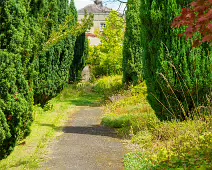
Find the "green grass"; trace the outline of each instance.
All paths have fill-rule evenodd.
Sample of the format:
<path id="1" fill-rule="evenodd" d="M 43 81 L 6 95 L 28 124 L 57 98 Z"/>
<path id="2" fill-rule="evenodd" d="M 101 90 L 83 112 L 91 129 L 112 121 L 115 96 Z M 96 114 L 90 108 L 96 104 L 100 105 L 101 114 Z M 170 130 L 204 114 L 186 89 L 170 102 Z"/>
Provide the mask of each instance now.
<path id="1" fill-rule="evenodd" d="M 45 156 L 48 152 L 47 147 L 50 142 L 62 133 L 62 128 L 71 115 L 78 109 L 74 106 L 95 106 L 101 104 L 102 95 L 92 92 L 92 85 L 88 83 L 89 84 L 75 85 L 69 86 L 62 91 L 57 97 L 48 102 L 48 103 L 43 110 L 40 106 L 35 106 L 33 115 L 34 117 L 34 121 L 31 127 L 31 134 L 25 140 L 20 142 L 15 148 L 13 152 L 5 159 L 0 161 L 0 169 L 4 170 L 11 169 L 17 170 L 30 169 L 37 169 L 45 158 Z"/>
<path id="2" fill-rule="evenodd" d="M 136 144 L 140 147 L 125 155 L 124 162 L 126 170 L 150 170 L 155 169 L 159 170 L 176 169 L 188 169 L 192 170 L 199 169 L 206 170 L 212 169 L 212 115 L 202 117 L 202 119 L 189 120 L 181 122 L 174 121 L 160 122 L 149 105 L 146 99 L 146 89 L 145 82 L 139 85 L 131 88 L 125 92 L 125 99 L 109 104 L 104 108 L 106 113 L 102 120 L 103 125 L 116 128 L 120 136 L 130 139 L 131 144 Z"/>

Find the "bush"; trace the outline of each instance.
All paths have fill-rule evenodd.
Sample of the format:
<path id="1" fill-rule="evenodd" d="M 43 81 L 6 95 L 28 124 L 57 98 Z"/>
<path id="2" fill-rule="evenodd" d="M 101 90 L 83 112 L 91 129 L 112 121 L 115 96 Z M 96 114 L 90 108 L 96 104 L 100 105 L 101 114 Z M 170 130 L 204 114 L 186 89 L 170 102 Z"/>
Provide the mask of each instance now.
<path id="1" fill-rule="evenodd" d="M 49 39 L 52 32 L 60 30 L 61 24 L 65 23 L 67 16 L 73 17 L 73 22 L 67 26 L 75 25 L 77 21 L 76 10 L 72 0 L 70 4 L 65 0 L 60 1 L 56 0 L 52 1 L 47 1 L 40 6 L 40 2 L 34 2 L 31 11 L 32 19 L 33 17 L 38 28 L 39 33 L 35 40 L 43 45 L 41 47 L 37 46 L 37 55 L 35 52 L 36 57 L 34 63 L 37 74 L 34 78 L 34 99 L 36 104 L 39 103 L 44 106 L 46 102 L 57 95 L 64 87 L 69 81 L 70 77 L 70 69 L 74 55 L 74 49 L 75 45 L 76 37 L 70 35 L 60 41 L 46 50 L 42 49 L 42 48 Z"/>
<path id="2" fill-rule="evenodd" d="M 103 94 L 106 96 L 104 97 L 109 97 L 111 95 L 116 94 L 122 90 L 123 88 L 122 80 L 122 76 L 112 76 L 108 77 L 104 77 L 96 81 L 96 83 L 94 85 L 94 91 L 99 92 L 97 93 Z"/>
<path id="3" fill-rule="evenodd" d="M 30 126 L 32 122 L 32 92 L 29 87 L 27 81 L 24 76 L 23 71 L 24 70 L 22 66 L 21 56 L 6 52 L 0 51 L 0 111 L 1 121 L 0 132 L 2 136 L 0 144 L 0 159 L 1 159 L 8 155 L 13 149 L 17 141 L 21 140 L 27 136 L 30 132 Z"/>
<path id="4" fill-rule="evenodd" d="M 48 1 L 32 0 L 29 2 L 25 0 L 1 0 L 0 3 L 0 64 L 0 139 L 0 159 L 6 157 L 13 149 L 17 141 L 24 139 L 30 132 L 30 127 L 32 120 L 32 114 L 33 94 L 35 103 L 40 103 L 44 106 L 47 101 L 58 94 L 68 82 L 70 77 L 69 73 L 74 54 L 74 47 L 76 38 L 68 32 L 70 27 L 75 26 L 77 21 L 77 12 L 75 8 L 73 0 L 69 1 L 65 0 L 60 1 L 56 0 Z M 59 37 L 52 37 L 59 41 L 53 41 L 51 36 L 60 34 Z M 67 22 L 70 16 L 72 22 Z M 87 28 L 83 28 L 79 30 L 82 31 Z M 84 27 L 90 27 L 85 24 Z M 45 108 L 48 109 L 48 104 Z"/>
<path id="5" fill-rule="evenodd" d="M 4 0 L 0 2 L 0 21 L 1 25 L 0 30 L 0 137 L 1 135 L 0 144 L 0 159 L 4 158 L 12 151 L 18 140 L 21 140 L 27 136 L 30 132 L 30 127 L 32 120 L 32 103 L 33 105 L 32 90 L 30 84 L 27 80 L 29 71 L 28 68 L 31 58 L 31 53 L 32 48 L 31 39 L 29 35 L 29 28 L 30 24 L 29 20 L 26 6 L 26 2 L 22 0 L 17 1 L 9 0 Z"/>
<path id="6" fill-rule="evenodd" d="M 212 60 L 210 47 L 206 44 L 201 47 L 193 49 L 191 41 L 186 41 L 185 38 L 181 39 L 177 36 L 183 30 L 172 30 L 171 25 L 174 18 L 180 13 L 181 9 L 191 2 L 191 0 L 187 1 L 181 0 L 173 0 L 151 1 L 141 0 L 141 34 L 143 53 L 143 60 L 144 76 L 148 89 L 148 99 L 153 109 L 155 110 L 156 114 L 160 120 L 168 120 L 175 119 L 184 120 L 188 118 L 188 117 L 193 118 L 192 110 L 193 110 L 199 106 L 205 106 L 207 94 L 211 93 L 212 81 L 211 70 Z"/>
<path id="7" fill-rule="evenodd" d="M 1 109 L 0 111 L 0 152 L 1 150 L 0 154 L 1 153 L 0 155 L 3 155 L 0 157 L 4 156 L 3 153 L 2 148 L 3 148 L 2 144 L 3 146 L 4 141 L 11 137 L 10 130 L 9 131 L 9 126 L 8 126 L 6 118 L 3 112 L 2 111 Z M 1 102 L 2 104 L 2 101 Z"/>
<path id="8" fill-rule="evenodd" d="M 88 44 L 88 40 L 85 34 L 85 33 L 77 37 L 75 44 L 74 52 L 74 56 L 73 61 L 70 68 L 70 80 L 73 81 L 73 82 L 81 79 L 81 73 L 85 65 L 85 63 L 88 57 L 88 52 L 89 48 Z"/>

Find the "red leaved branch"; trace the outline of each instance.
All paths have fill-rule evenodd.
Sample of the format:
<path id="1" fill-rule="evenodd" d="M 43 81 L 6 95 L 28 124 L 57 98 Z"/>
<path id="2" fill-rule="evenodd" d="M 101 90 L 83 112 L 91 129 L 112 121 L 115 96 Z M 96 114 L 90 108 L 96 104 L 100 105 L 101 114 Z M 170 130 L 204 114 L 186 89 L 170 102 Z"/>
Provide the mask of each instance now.
<path id="1" fill-rule="evenodd" d="M 193 38 L 195 34 L 195 33 L 199 32 L 201 34 L 202 38 L 200 39 L 195 39 L 194 44 L 193 42 L 193 47 L 196 47 L 200 45 L 205 42 L 210 43 L 212 42 L 212 0 L 196 0 L 190 4 L 190 8 L 183 8 L 182 11 L 181 16 L 175 18 L 172 24 L 172 27 L 175 28 L 179 28 L 183 26 L 187 26 L 185 33 L 179 35 L 181 38 L 184 34 L 186 37 L 186 39 Z"/>

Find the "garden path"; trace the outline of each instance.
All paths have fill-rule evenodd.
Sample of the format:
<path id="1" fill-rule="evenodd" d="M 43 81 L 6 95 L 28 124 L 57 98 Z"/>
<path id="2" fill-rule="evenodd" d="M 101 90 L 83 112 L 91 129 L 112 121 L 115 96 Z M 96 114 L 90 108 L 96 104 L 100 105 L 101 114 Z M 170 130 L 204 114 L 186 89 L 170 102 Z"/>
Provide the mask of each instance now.
<path id="1" fill-rule="evenodd" d="M 61 170 L 120 170 L 124 169 L 123 162 L 124 151 L 123 146 L 120 139 L 118 139 L 116 134 L 113 130 L 106 127 L 101 126 L 100 124 L 103 113 L 102 109 L 99 107 L 80 107 L 79 111 L 76 113 L 64 128 L 64 132 L 60 138 L 56 141 L 51 144 L 50 149 L 53 152 L 50 154 L 48 162 L 45 163 L 42 169 Z"/>

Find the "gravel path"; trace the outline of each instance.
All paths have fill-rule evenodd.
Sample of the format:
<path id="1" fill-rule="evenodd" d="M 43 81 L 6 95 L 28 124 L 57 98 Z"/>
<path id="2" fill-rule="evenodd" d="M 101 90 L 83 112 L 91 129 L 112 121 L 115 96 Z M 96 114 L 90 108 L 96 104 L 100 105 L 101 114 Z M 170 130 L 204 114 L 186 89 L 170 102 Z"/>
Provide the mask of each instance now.
<path id="1" fill-rule="evenodd" d="M 101 118 L 103 114 L 101 108 L 95 107 L 83 107 L 74 115 L 72 119 L 67 125 L 64 129 L 64 133 L 58 141 L 54 142 L 50 148 L 52 149 L 52 153 L 48 162 L 44 165 L 42 169 L 59 170 L 120 170 L 124 169 L 123 162 L 124 150 L 122 144 L 118 138 L 113 130 L 105 127 L 100 126 Z"/>

